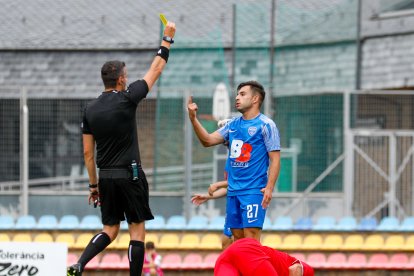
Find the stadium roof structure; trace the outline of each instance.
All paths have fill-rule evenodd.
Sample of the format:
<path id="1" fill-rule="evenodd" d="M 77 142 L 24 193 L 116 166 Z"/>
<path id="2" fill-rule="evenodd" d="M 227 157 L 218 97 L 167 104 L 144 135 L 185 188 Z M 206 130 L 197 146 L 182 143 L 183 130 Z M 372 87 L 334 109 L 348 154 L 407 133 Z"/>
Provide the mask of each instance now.
<path id="1" fill-rule="evenodd" d="M 178 25 L 176 37 L 176 41 L 185 41 L 179 47 L 210 47 L 217 39 L 217 28 L 221 33 L 220 46 L 228 47 L 232 46 L 233 4 L 236 4 L 236 14 L 244 13 L 236 21 L 236 26 L 240 26 L 236 39 L 239 47 L 267 46 L 270 40 L 270 9 L 271 1 L 228 0 L 224 1 L 208 0 L 154 0 L 150 1 L 134 0 L 111 1 L 107 0 L 35 0 L 31 1 L 19 0 L 0 0 L 2 24 L 0 24 L 0 32 L 2 36 L 0 43 L 0 50 L 69 50 L 146 49 L 155 48 L 159 45 L 161 24 L 158 15 L 163 13 Z M 280 45 L 315 43 L 355 39 L 355 15 L 356 1 L 340 0 L 277 0 L 276 42 Z M 245 33 L 249 28 L 252 33 Z"/>

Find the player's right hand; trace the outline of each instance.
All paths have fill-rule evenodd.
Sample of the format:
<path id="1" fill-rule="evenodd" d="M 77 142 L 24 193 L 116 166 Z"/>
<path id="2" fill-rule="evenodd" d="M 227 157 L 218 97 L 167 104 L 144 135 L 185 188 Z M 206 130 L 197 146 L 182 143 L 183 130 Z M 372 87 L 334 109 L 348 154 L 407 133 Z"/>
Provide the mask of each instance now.
<path id="1" fill-rule="evenodd" d="M 193 102 L 192 96 L 191 95 L 188 99 L 187 107 L 189 114 L 190 119 L 194 119 L 196 116 L 198 108 L 197 104 Z"/>
<path id="2" fill-rule="evenodd" d="M 191 199 L 191 201 L 194 205 L 199 206 L 205 202 L 209 200 L 209 196 L 205 194 L 195 194 Z"/>
<path id="3" fill-rule="evenodd" d="M 165 27 L 164 32 L 164 36 L 168 36 L 172 38 L 174 38 L 176 29 L 176 26 L 174 22 L 172 22 L 168 21 L 166 26 Z"/>

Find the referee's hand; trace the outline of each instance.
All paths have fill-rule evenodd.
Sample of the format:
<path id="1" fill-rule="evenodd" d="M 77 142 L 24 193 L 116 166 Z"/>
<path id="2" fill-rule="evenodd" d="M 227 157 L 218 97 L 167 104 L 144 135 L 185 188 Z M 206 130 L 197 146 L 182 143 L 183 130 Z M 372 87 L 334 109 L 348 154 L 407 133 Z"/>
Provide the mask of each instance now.
<path id="1" fill-rule="evenodd" d="M 193 100 L 191 95 L 188 99 L 187 107 L 188 109 L 190 119 L 194 119 L 196 116 L 196 112 L 197 114 L 198 107 L 196 103 L 193 103 Z"/>
<path id="2" fill-rule="evenodd" d="M 176 29 L 176 26 L 174 22 L 172 22 L 168 21 L 166 26 L 164 30 L 164 36 L 168 36 L 172 38 L 174 38 Z"/>

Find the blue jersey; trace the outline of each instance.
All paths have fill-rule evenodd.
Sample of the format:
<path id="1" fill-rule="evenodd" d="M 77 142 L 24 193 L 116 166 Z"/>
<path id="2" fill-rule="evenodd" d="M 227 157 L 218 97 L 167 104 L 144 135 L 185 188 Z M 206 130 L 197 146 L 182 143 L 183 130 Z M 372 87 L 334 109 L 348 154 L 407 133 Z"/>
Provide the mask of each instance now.
<path id="1" fill-rule="evenodd" d="M 261 194 L 260 190 L 266 186 L 268 177 L 267 173 L 269 165 L 269 157 L 268 152 L 280 150 L 280 141 L 279 132 L 274 122 L 264 114 L 260 114 L 252 120 L 244 120 L 241 116 L 235 118 L 217 131 L 225 140 L 229 141 L 229 155 L 227 159 L 226 168 L 228 175 L 228 195 Z"/>

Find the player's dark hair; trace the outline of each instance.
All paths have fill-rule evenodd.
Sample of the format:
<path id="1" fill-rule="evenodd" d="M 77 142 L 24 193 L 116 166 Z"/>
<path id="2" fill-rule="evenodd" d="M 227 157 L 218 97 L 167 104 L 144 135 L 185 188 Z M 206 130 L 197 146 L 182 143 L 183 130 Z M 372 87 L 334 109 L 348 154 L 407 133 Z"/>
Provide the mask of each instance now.
<path id="1" fill-rule="evenodd" d="M 121 61 L 115 60 L 111 61 L 108 61 L 102 66 L 101 71 L 101 75 L 103 83 L 106 89 L 107 88 L 115 88 L 118 78 L 123 74 L 123 70 L 125 66 L 125 63 Z"/>
<path id="2" fill-rule="evenodd" d="M 253 93 L 258 94 L 259 94 L 260 98 L 260 102 L 259 105 L 260 107 L 265 98 L 265 92 L 264 88 L 259 82 L 255 81 L 252 80 L 252 81 L 243 82 L 239 84 L 237 88 L 237 93 L 242 87 L 246 86 L 250 86 L 251 89 Z"/>
<path id="3" fill-rule="evenodd" d="M 150 249 L 155 249 L 155 246 L 153 242 L 152 241 L 148 241 L 147 243 L 146 241 L 145 247 L 148 251 Z"/>

